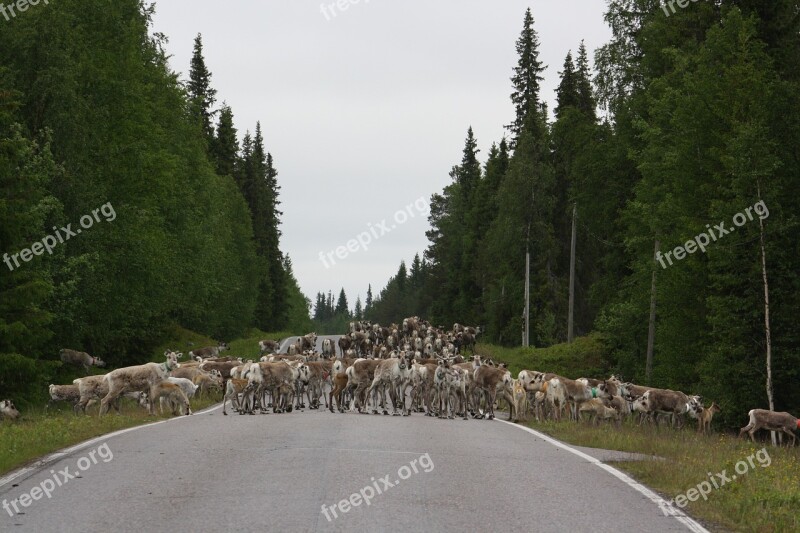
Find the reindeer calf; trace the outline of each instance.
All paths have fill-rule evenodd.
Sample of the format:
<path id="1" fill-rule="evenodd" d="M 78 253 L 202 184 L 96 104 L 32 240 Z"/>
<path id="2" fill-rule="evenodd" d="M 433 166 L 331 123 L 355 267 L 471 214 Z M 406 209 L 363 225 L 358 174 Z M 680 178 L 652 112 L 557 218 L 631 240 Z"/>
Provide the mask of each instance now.
<path id="1" fill-rule="evenodd" d="M 711 406 L 703 409 L 698 418 L 698 431 L 706 434 L 710 433 L 712 420 L 715 413 L 721 412 L 721 408 L 714 402 L 712 402 Z"/>
<path id="2" fill-rule="evenodd" d="M 165 398 L 168 402 L 172 409 L 172 413 L 175 417 L 180 414 L 190 415 L 189 401 L 181 386 L 165 380 L 151 386 L 150 391 L 150 406 L 155 405 L 156 401 Z"/>

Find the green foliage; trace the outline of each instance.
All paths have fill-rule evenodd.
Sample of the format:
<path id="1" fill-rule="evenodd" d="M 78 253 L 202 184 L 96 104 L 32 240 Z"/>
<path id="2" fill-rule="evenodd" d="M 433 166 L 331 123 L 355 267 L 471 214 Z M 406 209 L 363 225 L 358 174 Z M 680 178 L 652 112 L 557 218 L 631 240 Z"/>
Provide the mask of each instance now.
<path id="1" fill-rule="evenodd" d="M 490 357 L 495 361 L 508 363 L 514 377 L 522 370 L 532 370 L 555 373 L 570 378 L 607 376 L 613 371 L 612 352 L 609 339 L 603 335 L 595 333 L 585 337 L 578 337 L 571 343 L 563 343 L 544 348 L 505 348 L 488 344 L 479 344 L 475 353 Z"/>
<path id="2" fill-rule="evenodd" d="M 513 153 L 494 145 L 481 172 L 475 175 L 474 137 L 470 129 L 461 164 L 452 171 L 453 182 L 432 197 L 428 248 L 422 266 L 424 291 L 401 290 L 401 275 L 392 278 L 366 316 L 385 324 L 415 313 L 438 325 L 458 322 L 485 326 L 486 341 L 508 346 L 519 344 L 522 322 L 525 250 L 531 251 L 531 328 L 533 345 L 547 349 L 566 340 L 572 212 L 576 212 L 575 326 L 578 336 L 601 331 L 604 345 L 602 365 L 568 366 L 559 359 L 544 359 L 542 370 L 601 377 L 611 370 L 637 382 L 644 383 L 651 281 L 655 270 L 656 301 L 655 344 L 651 385 L 698 393 L 724 407 L 719 421 L 728 427 L 740 427 L 748 409 L 767 406 L 764 264 L 769 285 L 772 364 L 776 410 L 800 411 L 800 390 L 794 385 L 800 372 L 800 329 L 795 320 L 800 304 L 800 280 L 796 274 L 800 255 L 797 139 L 800 134 L 800 21 L 796 16 L 798 2 L 737 0 L 720 5 L 701 1 L 666 18 L 658 0 L 609 0 L 606 17 L 614 38 L 597 51 L 594 86 L 586 46 L 566 58 L 561 75 L 554 123 L 540 104 L 538 42 L 530 12 L 526 13 L 523 33 L 517 44 L 519 62 L 513 79 L 515 111 Z M 760 202 L 769 209 L 769 218 L 757 216 L 732 233 L 665 269 L 652 259 L 656 241 L 665 254 L 724 220 L 730 229 L 733 216 Z M 595 95 L 609 115 L 598 123 Z M 521 353 L 511 352 L 513 361 L 525 362 Z"/>
<path id="3" fill-rule="evenodd" d="M 273 330 L 297 326 L 300 331 L 310 326 L 307 303 L 280 249 L 277 170 L 262 141 L 260 125 L 240 151 L 231 108 L 224 106 L 216 130 L 212 126 L 216 96 L 198 35 L 186 85 L 168 67 L 164 36 L 152 31 L 153 8 L 138 0 L 61 0 L 2 26 L 0 39 L 0 253 L 14 254 L 53 232 L 53 226 L 78 225 L 79 219 L 106 204 L 114 213 L 53 250 L 12 270 L 0 267 L 0 376 L 18 375 L 24 361 L 38 378 L 2 386 L 19 401 L 40 401 L 46 389 L 39 380 L 72 381 L 76 369 L 48 367 L 63 346 L 86 351 L 116 367 L 149 361 L 171 337 L 172 324 L 204 333 L 210 338 L 230 340 L 256 325 Z"/>
<path id="4" fill-rule="evenodd" d="M 36 360 L 19 354 L 9 353 L 2 353 L 0 357 L 0 389 L 5 398 L 14 398 L 17 407 L 21 409 L 28 406 L 31 402 L 40 401 L 45 397 L 47 388 L 61 365 L 61 361 L 46 361 Z"/>
<path id="5" fill-rule="evenodd" d="M 190 68 L 190 79 L 187 85 L 192 112 L 196 119 L 201 125 L 203 131 L 206 135 L 209 142 L 213 142 L 214 134 L 212 119 L 215 113 L 212 109 L 216 100 L 216 91 L 211 85 L 211 74 L 204 61 L 202 37 L 199 33 L 195 39 Z"/>

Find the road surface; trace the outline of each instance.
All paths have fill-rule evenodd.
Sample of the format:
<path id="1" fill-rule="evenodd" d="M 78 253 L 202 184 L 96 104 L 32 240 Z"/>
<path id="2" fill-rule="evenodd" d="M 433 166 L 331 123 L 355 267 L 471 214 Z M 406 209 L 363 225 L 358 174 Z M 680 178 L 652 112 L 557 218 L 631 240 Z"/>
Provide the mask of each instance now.
<path id="1" fill-rule="evenodd" d="M 330 413 L 324 410 L 249 416 L 223 416 L 218 408 L 103 438 L 7 483 L 0 479 L 0 498 L 12 511 L 0 510 L 0 530 L 38 533 L 71 531 L 160 532 L 278 531 L 283 532 L 344 531 L 637 531 L 688 531 L 687 524 L 665 514 L 642 492 L 587 455 L 578 455 L 558 443 L 501 421 L 441 420 L 416 414 L 408 417 Z M 15 499 L 21 514 L 15 514 L 11 503 Z M 49 499 L 38 488 L 49 488 Z"/>
<path id="2" fill-rule="evenodd" d="M 318 337 L 316 345 L 315 350 L 320 353 L 322 352 L 322 346 L 323 340 L 327 338 L 331 339 L 334 343 L 335 348 L 337 355 L 341 355 L 337 342 L 342 335 L 318 335 Z M 290 344 L 296 342 L 298 337 L 289 337 L 280 341 L 280 347 L 278 353 L 283 354 L 287 353 Z"/>

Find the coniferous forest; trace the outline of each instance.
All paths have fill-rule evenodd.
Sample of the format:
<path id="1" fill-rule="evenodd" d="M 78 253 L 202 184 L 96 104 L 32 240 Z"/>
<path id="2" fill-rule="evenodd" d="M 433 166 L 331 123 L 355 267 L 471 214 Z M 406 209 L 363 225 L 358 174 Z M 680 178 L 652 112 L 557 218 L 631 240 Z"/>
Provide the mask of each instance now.
<path id="1" fill-rule="evenodd" d="M 769 303 L 769 352 L 776 410 L 799 409 L 800 329 L 796 323 L 800 303 L 800 147 L 800 6 L 795 0 L 698 2 L 667 15 L 659 0 L 609 0 L 606 17 L 614 38 L 592 54 L 580 41 L 558 69 L 557 107 L 548 111 L 540 87 L 544 70 L 533 12 L 526 12 L 516 47 L 519 63 L 510 75 L 516 116 L 505 117 L 508 137 L 496 140 L 488 154 L 478 154 L 476 139 L 481 132 L 467 131 L 463 154 L 450 173 L 453 182 L 432 197 L 428 248 L 407 267 L 405 261 L 368 308 L 365 317 L 385 324 L 413 314 L 448 327 L 457 322 L 485 326 L 483 341 L 518 347 L 522 332 L 526 251 L 530 251 L 530 343 L 543 348 L 568 341 L 570 265 L 573 222 L 575 231 L 573 338 L 599 332 L 609 348 L 610 369 L 636 381 L 679 390 L 694 390 L 727 406 L 720 417 L 734 426 L 752 406 L 767 407 L 767 337 L 765 293 Z M 647 363 L 651 309 L 654 327 L 651 370 Z"/>
<path id="2" fill-rule="evenodd" d="M 519 57 L 508 84 L 515 114 L 496 118 L 508 133 L 483 154 L 477 149 L 481 131 L 466 130 L 463 153 L 453 161 L 450 184 L 432 196 L 427 248 L 399 269 L 382 290 L 351 303 L 343 291 L 317 295 L 314 320 L 339 333 L 352 315 L 387 324 L 415 314 L 443 326 L 456 322 L 484 326 L 483 342 L 519 346 L 522 331 L 526 251 L 530 254 L 530 343 L 542 348 L 591 334 L 600 335 L 608 347 L 611 368 L 632 380 L 701 393 L 733 407 L 720 416 L 739 416 L 745 407 L 766 406 L 769 360 L 776 410 L 799 410 L 800 392 L 795 385 L 800 367 L 799 288 L 800 226 L 800 8 L 796 0 L 730 0 L 694 3 L 667 16 L 660 0 L 609 0 L 605 17 L 614 37 L 595 51 L 578 41 L 561 65 L 543 65 L 534 11 L 521 14 L 519 35 L 508 36 Z M 198 35 L 186 80 L 167 65 L 166 37 L 152 31 L 153 6 L 140 0 L 59 0 L 0 27 L 0 253 L 6 254 L 0 273 L 0 389 L 14 391 L 17 376 L 46 366 L 65 345 L 100 354 L 113 366 L 144 361 L 164 337 L 166 325 L 176 325 L 222 339 L 236 339 L 249 329 L 303 331 L 311 326 L 307 302 L 293 274 L 291 260 L 280 248 L 280 162 L 272 159 L 260 123 L 241 133 L 204 60 L 202 37 Z M 114 218 L 98 218 L 92 229 L 16 268 L 12 255 L 101 208 L 113 205 Z M 556 72 L 560 78 L 555 109 L 547 108 L 540 81 Z"/>
<path id="3" fill-rule="evenodd" d="M 0 26 L 0 249 L 9 256 L 0 276 L 0 388 L 9 395 L 19 388 L 19 377 L 47 367 L 46 361 L 57 360 L 60 347 L 75 347 L 103 356 L 112 367 L 147 361 L 154 346 L 164 339 L 166 326 L 174 324 L 221 339 L 234 339 L 250 328 L 274 331 L 310 328 L 307 304 L 293 275 L 291 260 L 279 250 L 281 212 L 278 164 L 266 148 L 260 123 L 243 135 L 234 128 L 234 112 L 214 90 L 213 76 L 204 63 L 201 35 L 196 38 L 188 79 L 181 79 L 167 64 L 164 36 L 152 32 L 153 8 L 138 0 L 59 0 Z M 10 256 L 70 223 L 74 233 L 82 216 L 109 204 L 116 215 L 99 221 L 70 242 L 17 267 Z"/>

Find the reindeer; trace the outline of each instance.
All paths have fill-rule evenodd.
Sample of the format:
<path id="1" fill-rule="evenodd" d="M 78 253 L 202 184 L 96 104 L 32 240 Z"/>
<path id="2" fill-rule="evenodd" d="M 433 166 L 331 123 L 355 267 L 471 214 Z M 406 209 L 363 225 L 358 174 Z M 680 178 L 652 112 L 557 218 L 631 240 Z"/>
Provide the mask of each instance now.
<path id="1" fill-rule="evenodd" d="M 20 414 L 16 408 L 12 400 L 2 400 L 0 403 L 0 420 L 7 418 L 13 421 L 17 420 L 19 418 Z"/>
<path id="2" fill-rule="evenodd" d="M 710 433 L 711 429 L 711 424 L 713 417 L 715 413 L 721 412 L 721 408 L 713 401 L 711 405 L 707 408 L 703 408 L 698 417 L 698 431 L 706 434 Z"/>
<path id="3" fill-rule="evenodd" d="M 398 416 L 398 405 L 401 405 L 401 412 L 405 417 L 405 383 L 408 379 L 411 371 L 412 358 L 408 354 L 404 354 L 399 357 L 382 360 L 378 360 L 378 364 L 375 368 L 374 376 L 372 384 L 367 392 L 367 396 L 379 386 L 389 387 L 390 398 L 392 402 L 393 410 L 393 416 Z M 388 412 L 384 406 L 383 414 L 388 416 Z M 373 414 L 377 414 L 377 406 L 374 406 Z M 383 401 L 383 392 L 381 395 Z"/>
<path id="4" fill-rule="evenodd" d="M 123 394 L 129 392 L 145 392 L 150 390 L 152 386 L 166 379 L 172 369 L 181 367 L 177 362 L 177 353 L 172 352 L 167 354 L 165 363 L 159 364 L 153 363 L 117 369 L 105 375 L 103 379 L 107 383 L 109 391 L 101 401 L 100 415 L 106 414 L 113 403 Z M 153 402 L 151 400 L 150 409 L 150 414 L 155 415 Z"/>
<path id="5" fill-rule="evenodd" d="M 106 363 L 100 359 L 89 355 L 88 353 L 75 351 L 70 349 L 62 349 L 59 353 L 61 361 L 67 364 L 82 366 L 87 375 L 91 366 L 101 367 L 105 367 Z"/>
<path id="6" fill-rule="evenodd" d="M 761 429 L 765 429 L 771 431 L 779 431 L 789 435 L 792 439 L 792 446 L 796 445 L 796 437 L 794 433 L 795 429 L 800 429 L 800 420 L 787 412 L 777 412 L 760 409 L 754 409 L 748 412 L 749 418 L 749 424 L 741 429 L 739 435 L 740 438 L 746 431 L 754 443 L 754 433 Z"/>
<path id="7" fill-rule="evenodd" d="M 494 419 L 494 405 L 496 398 L 498 386 L 507 387 L 511 385 L 511 374 L 505 367 L 495 367 L 485 364 L 480 364 L 480 360 L 478 356 L 474 359 L 479 362 L 474 374 L 474 379 L 477 389 L 482 393 L 486 400 L 487 419 L 490 420 Z"/>

